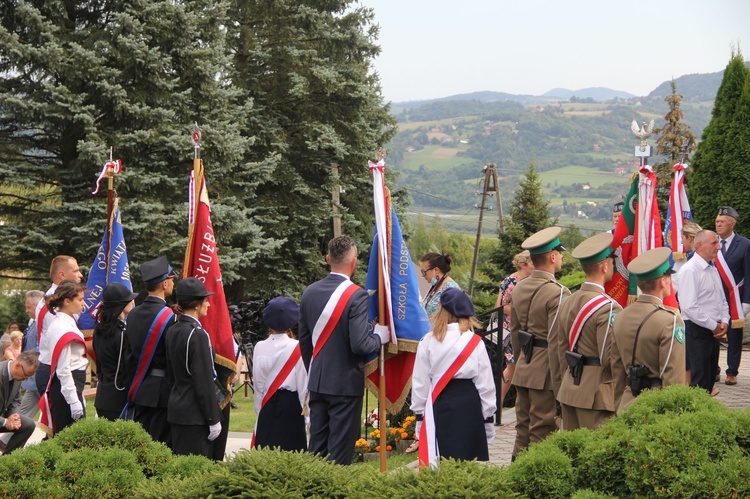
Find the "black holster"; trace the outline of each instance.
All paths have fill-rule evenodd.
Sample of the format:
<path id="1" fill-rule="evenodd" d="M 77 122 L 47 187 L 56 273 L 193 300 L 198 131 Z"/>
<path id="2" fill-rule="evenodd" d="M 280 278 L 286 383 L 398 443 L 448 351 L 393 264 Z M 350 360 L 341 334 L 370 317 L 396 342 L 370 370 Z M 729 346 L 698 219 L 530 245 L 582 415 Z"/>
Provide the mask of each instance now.
<path id="1" fill-rule="evenodd" d="M 565 358 L 568 364 L 570 373 L 576 386 L 580 385 L 581 378 L 584 362 L 584 356 L 578 353 L 571 351 L 565 351 Z"/>
<path id="2" fill-rule="evenodd" d="M 526 363 L 530 363 L 533 354 L 534 342 L 534 335 L 523 330 L 519 330 L 518 334 L 520 343 L 521 343 L 523 352 L 525 357 Z"/>
<path id="3" fill-rule="evenodd" d="M 663 386 L 661 378 L 653 378 L 648 376 L 648 369 L 643 365 L 633 365 L 629 367 L 628 385 L 631 389 L 632 394 L 637 397 L 644 390 Z"/>

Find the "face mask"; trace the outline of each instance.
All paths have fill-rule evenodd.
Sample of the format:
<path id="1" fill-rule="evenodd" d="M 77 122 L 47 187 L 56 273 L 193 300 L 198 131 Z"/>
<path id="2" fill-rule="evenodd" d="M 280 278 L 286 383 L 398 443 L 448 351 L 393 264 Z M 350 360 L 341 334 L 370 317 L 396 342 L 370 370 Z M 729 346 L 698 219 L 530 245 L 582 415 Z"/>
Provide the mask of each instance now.
<path id="1" fill-rule="evenodd" d="M 436 284 L 437 284 L 438 281 L 436 277 L 433 277 L 430 282 L 430 285 L 433 286 Z"/>

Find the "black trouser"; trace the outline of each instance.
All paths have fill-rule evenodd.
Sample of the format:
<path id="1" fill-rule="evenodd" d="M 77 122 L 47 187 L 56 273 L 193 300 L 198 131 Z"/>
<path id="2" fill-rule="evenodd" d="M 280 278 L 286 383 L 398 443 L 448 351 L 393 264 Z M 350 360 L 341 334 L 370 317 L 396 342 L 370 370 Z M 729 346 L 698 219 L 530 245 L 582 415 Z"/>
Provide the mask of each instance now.
<path id="1" fill-rule="evenodd" d="M 7 455 L 11 453 L 15 450 L 23 447 L 34 432 L 36 426 L 34 420 L 26 416 L 20 414 L 21 422 L 21 427 L 16 430 L 7 430 L 4 426 L 0 426 L 0 433 L 8 432 L 12 434 L 6 445 L 3 455 Z"/>
<path id="2" fill-rule="evenodd" d="M 743 330 L 741 327 L 727 330 L 727 340 L 728 344 L 727 353 L 727 364 L 726 375 L 737 376 L 740 364 L 742 351 Z"/>
<path id="3" fill-rule="evenodd" d="M 60 381 L 58 377 L 54 375 L 48 395 L 51 407 L 54 434 L 58 433 L 75 422 L 72 417 L 70 406 L 62 394 Z M 73 380 L 75 384 L 78 399 L 83 405 L 83 389 L 85 385 L 86 375 L 86 369 L 76 370 L 71 372 Z M 85 404 L 84 407 L 84 415 L 81 417 L 85 417 Z"/>
<path id="4" fill-rule="evenodd" d="M 231 406 L 230 401 L 221 411 L 221 422 L 222 428 L 219 435 L 212 443 L 212 455 L 208 456 L 215 461 L 223 461 L 225 456 L 228 435 Z"/>
<path id="5" fill-rule="evenodd" d="M 686 350 L 692 370 L 690 386 L 697 386 L 703 388 L 711 393 L 713 389 L 715 381 L 715 372 L 713 360 L 715 351 L 719 349 L 719 340 L 713 337 L 712 331 L 706 328 L 699 326 L 691 321 L 685 320 L 686 336 Z"/>
<path id="6" fill-rule="evenodd" d="M 344 465 L 352 464 L 355 444 L 360 432 L 363 396 L 339 396 L 322 394 L 310 391 L 309 396 L 309 403 L 311 423 L 311 432 L 309 446 L 309 452 L 323 456 L 327 456 L 329 460 Z"/>
<path id="7" fill-rule="evenodd" d="M 35 373 L 35 382 L 40 396 L 46 392 L 47 386 L 49 381 L 50 369 L 50 364 L 39 363 L 39 364 Z"/>
<path id="8" fill-rule="evenodd" d="M 213 445 L 208 439 L 209 429 L 209 425 L 184 425 L 171 423 L 171 448 L 173 453 L 177 455 L 201 455 L 211 459 L 213 452 Z"/>
<path id="9" fill-rule="evenodd" d="M 134 420 L 139 423 L 149 433 L 153 440 L 161 442 L 171 448 L 172 439 L 172 435 L 167 417 L 167 407 L 151 407 L 136 405 L 134 413 Z"/>

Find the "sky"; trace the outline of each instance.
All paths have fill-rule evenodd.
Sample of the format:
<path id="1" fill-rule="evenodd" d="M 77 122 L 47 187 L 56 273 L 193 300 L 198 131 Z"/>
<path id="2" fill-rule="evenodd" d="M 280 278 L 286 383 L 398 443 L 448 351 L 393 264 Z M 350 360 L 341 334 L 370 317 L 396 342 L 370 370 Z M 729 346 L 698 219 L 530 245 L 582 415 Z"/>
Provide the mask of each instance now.
<path id="1" fill-rule="evenodd" d="M 375 21 L 380 27 L 378 43 L 383 49 L 375 61 L 375 69 L 380 75 L 384 100 L 396 102 L 428 99 L 485 90 L 522 94 L 540 95 L 554 88 L 580 89 L 591 87 L 605 87 L 645 96 L 663 82 L 686 74 L 718 72 L 726 68 L 733 46 L 739 46 L 746 60 L 750 58 L 750 0 L 513 0 L 359 0 L 361 5 L 375 9 Z"/>

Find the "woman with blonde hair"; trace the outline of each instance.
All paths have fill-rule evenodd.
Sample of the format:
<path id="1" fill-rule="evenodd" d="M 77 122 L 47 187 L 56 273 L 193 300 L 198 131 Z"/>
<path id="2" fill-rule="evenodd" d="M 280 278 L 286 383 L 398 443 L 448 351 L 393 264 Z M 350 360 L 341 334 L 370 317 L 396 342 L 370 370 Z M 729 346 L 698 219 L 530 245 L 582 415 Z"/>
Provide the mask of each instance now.
<path id="1" fill-rule="evenodd" d="M 10 338 L 11 344 L 5 350 L 3 355 L 2 360 L 15 360 L 22 350 L 23 334 L 20 330 L 15 330 L 10 333 Z"/>
<path id="2" fill-rule="evenodd" d="M 419 457 L 422 465 L 436 465 L 439 457 L 485 461 L 489 460 L 488 443 L 494 439 L 495 433 L 493 418 L 496 408 L 495 386 L 489 359 L 484 343 L 472 330 L 480 325 L 473 316 L 475 311 L 469 296 L 458 288 L 449 288 L 443 292 L 440 300 L 441 308 L 432 319 L 432 330 L 419 342 L 412 378 L 412 398 L 411 409 L 417 416 L 417 431 L 420 435 Z"/>

